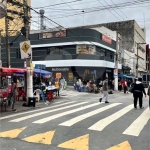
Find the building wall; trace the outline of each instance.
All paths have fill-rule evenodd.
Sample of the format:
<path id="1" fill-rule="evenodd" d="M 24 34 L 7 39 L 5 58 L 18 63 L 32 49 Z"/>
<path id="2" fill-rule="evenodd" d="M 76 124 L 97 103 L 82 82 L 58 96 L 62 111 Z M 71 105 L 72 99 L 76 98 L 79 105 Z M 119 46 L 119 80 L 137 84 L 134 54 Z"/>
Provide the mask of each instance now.
<path id="1" fill-rule="evenodd" d="M 96 30 L 101 33 L 109 37 L 115 41 L 116 41 L 116 31 L 113 31 L 103 26 L 102 27 L 98 27 L 90 28 Z"/>
<path id="2" fill-rule="evenodd" d="M 24 26 L 22 17 L 17 16 L 19 15 L 13 15 L 15 14 L 8 13 L 8 16 L 10 16 L 14 18 L 14 19 L 12 22 L 10 19 L 9 24 L 9 30 L 13 30 L 14 31 L 9 31 L 9 35 L 12 36 L 18 35 L 17 34 L 18 32 L 16 31 L 20 31 L 23 26 Z M 7 9 L 12 10 L 18 11 L 19 12 L 23 12 L 23 9 L 16 6 L 12 6 L 11 4 L 7 3 Z M 1 19 L 0 20 L 0 29 L 1 29 L 3 30 L 2 35 L 5 36 L 5 18 Z M 31 6 L 31 0 L 28 0 L 28 5 Z M 22 0 L 15 0 L 22 3 L 24 1 Z M 0 0 L 1 3 L 2 0 Z"/>
<path id="3" fill-rule="evenodd" d="M 135 45 L 134 43 L 135 47 L 134 45 L 134 51 L 136 58 L 137 58 L 137 50 L 138 48 L 138 53 L 139 59 L 138 64 L 139 62 L 139 68 L 138 68 L 140 72 L 144 72 L 146 69 L 146 44 L 136 44 L 139 43 L 146 43 L 146 35 L 145 30 L 140 28 L 140 27 L 135 20 L 134 27 L 135 27 L 134 32 L 134 39 Z M 135 58 L 135 64 L 137 63 L 137 59 L 136 60 Z M 140 75 L 142 75 L 141 73 Z"/>
<path id="4" fill-rule="evenodd" d="M 48 48 L 54 47 L 56 46 L 49 46 L 51 45 L 55 45 L 59 43 L 65 43 L 69 42 L 73 44 L 71 45 L 76 45 L 75 41 L 77 42 L 84 41 L 88 41 L 91 46 L 94 42 L 114 50 L 115 51 L 116 46 L 116 42 L 112 40 L 112 44 L 109 44 L 103 41 L 102 42 L 101 36 L 102 38 L 102 34 L 97 31 L 89 29 L 72 29 L 68 30 L 67 31 L 67 36 L 65 37 L 59 38 L 55 38 L 39 39 L 39 34 L 31 34 L 30 37 L 31 43 L 33 50 L 33 60 L 36 61 L 45 59 L 47 55 L 47 52 Z M 20 47 L 19 43 L 25 40 L 24 36 L 20 36 L 13 44 L 10 48 L 11 63 L 11 67 L 24 67 L 24 60 L 18 59 L 16 59 L 16 50 Z M 6 67 L 7 65 L 7 57 L 5 49 L 6 49 L 5 40 L 6 39 L 2 38 L 2 44 L 3 42 L 2 49 L 2 57 L 3 67 Z M 69 50 L 71 54 L 74 53 L 75 53 L 75 46 L 73 47 L 70 46 L 66 47 L 64 46 L 66 52 Z M 96 56 L 83 56 L 82 54 L 82 57 L 80 59 L 89 59 L 97 60 Z M 56 56 L 52 55 L 54 56 L 46 59 L 48 59 L 52 58 L 56 60 L 64 58 L 62 56 L 54 55 Z M 10 42 L 17 38 L 15 37 L 10 37 Z M 110 50 L 105 49 L 108 51 Z M 72 57 L 70 54 L 69 57 L 71 56 Z"/>
<path id="5" fill-rule="evenodd" d="M 135 63 L 134 59 L 135 61 L 135 54 L 126 50 L 123 50 L 123 65 L 131 68 L 131 69 L 130 73 L 134 75 L 136 74 L 135 66 L 134 61 Z"/>

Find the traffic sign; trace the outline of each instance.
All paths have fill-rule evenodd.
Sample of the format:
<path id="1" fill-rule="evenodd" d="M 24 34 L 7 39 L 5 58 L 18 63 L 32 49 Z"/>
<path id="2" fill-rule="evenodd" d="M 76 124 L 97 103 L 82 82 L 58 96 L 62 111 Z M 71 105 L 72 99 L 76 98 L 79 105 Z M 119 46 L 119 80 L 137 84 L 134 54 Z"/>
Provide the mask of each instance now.
<path id="1" fill-rule="evenodd" d="M 21 59 L 32 58 L 32 51 L 30 43 L 30 41 L 25 41 L 20 43 L 20 47 Z"/>

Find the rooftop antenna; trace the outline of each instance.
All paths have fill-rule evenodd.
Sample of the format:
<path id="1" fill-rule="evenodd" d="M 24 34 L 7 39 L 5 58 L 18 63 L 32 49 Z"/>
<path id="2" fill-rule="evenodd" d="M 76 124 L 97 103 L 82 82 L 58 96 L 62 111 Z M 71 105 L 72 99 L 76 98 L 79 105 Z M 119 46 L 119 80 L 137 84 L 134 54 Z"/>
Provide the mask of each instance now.
<path id="1" fill-rule="evenodd" d="M 40 15 L 40 30 L 44 30 L 45 29 L 44 22 L 44 15 L 45 11 L 42 9 L 39 11 Z"/>

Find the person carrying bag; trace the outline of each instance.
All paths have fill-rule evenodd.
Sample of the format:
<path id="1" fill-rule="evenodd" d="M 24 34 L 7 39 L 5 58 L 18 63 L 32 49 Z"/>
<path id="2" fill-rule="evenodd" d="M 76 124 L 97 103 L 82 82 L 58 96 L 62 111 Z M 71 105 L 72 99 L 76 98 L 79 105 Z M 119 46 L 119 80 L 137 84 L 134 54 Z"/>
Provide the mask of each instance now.
<path id="1" fill-rule="evenodd" d="M 148 89 L 147 94 L 149 97 L 149 109 L 150 107 L 150 82 L 149 85 Z"/>

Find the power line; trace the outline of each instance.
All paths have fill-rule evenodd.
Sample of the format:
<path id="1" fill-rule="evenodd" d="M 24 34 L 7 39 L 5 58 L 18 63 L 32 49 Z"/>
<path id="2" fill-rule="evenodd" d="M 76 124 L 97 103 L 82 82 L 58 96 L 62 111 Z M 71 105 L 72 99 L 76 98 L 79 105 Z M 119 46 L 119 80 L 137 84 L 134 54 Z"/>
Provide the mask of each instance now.
<path id="1" fill-rule="evenodd" d="M 66 2 L 55 4 L 46 6 L 40 7 L 36 7 L 33 9 L 38 9 L 47 7 L 56 6 L 68 3 L 72 3 L 81 1 L 83 0 L 76 0 L 74 1 Z"/>
<path id="2" fill-rule="evenodd" d="M 116 5 L 113 1 L 114 0 L 110 0 L 118 9 L 126 18 L 128 18 L 125 13 L 124 14 L 122 10 L 121 12 L 121 9 L 117 6 Z"/>

